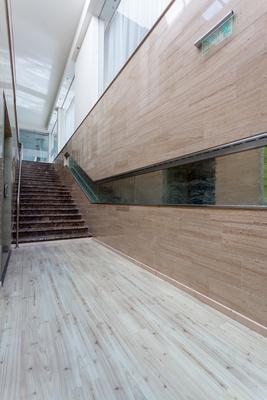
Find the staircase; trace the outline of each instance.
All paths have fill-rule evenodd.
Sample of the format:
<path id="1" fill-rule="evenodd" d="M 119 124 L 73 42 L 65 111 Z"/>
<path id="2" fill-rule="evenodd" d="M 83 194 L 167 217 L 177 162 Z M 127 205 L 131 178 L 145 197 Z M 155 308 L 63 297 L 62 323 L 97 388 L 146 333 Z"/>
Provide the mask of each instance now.
<path id="1" fill-rule="evenodd" d="M 57 173 L 53 164 L 24 161 L 22 163 L 20 206 L 19 237 L 19 242 L 22 243 L 43 241 L 89 237 L 88 229 L 66 186 L 61 181 Z M 14 191 L 13 200 L 13 244 L 16 239 L 16 191 Z"/>

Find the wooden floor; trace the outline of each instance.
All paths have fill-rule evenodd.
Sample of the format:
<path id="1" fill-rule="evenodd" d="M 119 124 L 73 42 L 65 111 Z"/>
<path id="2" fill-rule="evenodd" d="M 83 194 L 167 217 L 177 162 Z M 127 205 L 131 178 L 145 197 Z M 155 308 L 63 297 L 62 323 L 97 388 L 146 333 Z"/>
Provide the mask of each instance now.
<path id="1" fill-rule="evenodd" d="M 0 400 L 40 399 L 45 400 L 170 400 L 267 400 L 267 340 L 133 264 L 90 239 L 27 245 L 13 252 L 4 288 L 0 289 Z"/>

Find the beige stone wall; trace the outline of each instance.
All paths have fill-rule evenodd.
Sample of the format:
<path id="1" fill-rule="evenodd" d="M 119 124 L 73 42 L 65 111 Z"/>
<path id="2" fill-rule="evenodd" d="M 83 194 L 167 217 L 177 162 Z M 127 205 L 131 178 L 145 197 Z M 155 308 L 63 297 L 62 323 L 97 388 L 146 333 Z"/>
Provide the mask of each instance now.
<path id="1" fill-rule="evenodd" d="M 222 10 L 208 22 L 202 16 L 211 4 L 211 0 L 188 1 L 186 6 L 171 24 L 168 15 L 164 16 L 160 22 L 91 112 L 62 151 L 62 155 L 67 151 L 73 156 L 92 179 L 97 180 L 170 159 L 247 137 L 267 131 L 267 115 L 266 111 L 267 95 L 266 73 L 267 67 L 266 49 L 267 45 L 266 23 L 267 17 L 267 1 L 254 0 L 252 5 L 251 0 L 232 0 L 226 4 Z M 232 9 L 236 12 L 233 35 L 205 56 L 194 46 L 194 42 Z"/>
<path id="2" fill-rule="evenodd" d="M 232 0 L 209 22 L 202 17 L 211 4 L 210 0 L 190 1 L 173 23 L 165 16 L 90 113 L 62 151 L 57 161 L 59 168 L 66 150 L 73 157 L 93 180 L 101 179 L 156 163 L 210 148 L 267 131 L 267 85 L 266 81 L 267 59 L 266 55 L 267 41 L 267 1 Z M 235 311 L 267 326 L 267 246 L 267 212 L 259 210 L 168 207 L 91 205 L 72 181 L 73 194 L 80 203 L 84 215 L 94 236 L 103 242 Z M 259 181 L 256 168 L 258 156 L 256 151 L 244 163 L 241 155 L 236 170 L 224 165 L 224 159 L 218 160 L 217 169 L 218 189 L 216 195 L 218 201 L 223 202 L 225 194 L 236 204 L 241 202 L 246 190 L 246 201 L 253 202 L 259 197 Z M 204 57 L 193 43 L 232 9 L 236 12 L 234 35 Z M 234 190 L 237 178 L 243 180 L 238 191 Z"/>

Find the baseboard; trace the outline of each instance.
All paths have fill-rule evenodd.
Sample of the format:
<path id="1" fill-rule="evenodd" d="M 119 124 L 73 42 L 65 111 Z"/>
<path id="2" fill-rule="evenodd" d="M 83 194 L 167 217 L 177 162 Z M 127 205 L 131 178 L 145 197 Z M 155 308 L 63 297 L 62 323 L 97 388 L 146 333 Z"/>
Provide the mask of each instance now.
<path id="1" fill-rule="evenodd" d="M 97 242 L 107 248 L 113 251 L 139 266 L 140 267 L 152 273 L 156 276 L 173 285 L 191 295 L 204 303 L 228 316 L 229 317 L 261 335 L 267 337 L 267 327 L 266 327 L 228 307 L 217 301 L 193 289 L 170 277 L 147 265 L 133 258 L 100 240 L 95 238 L 91 239 Z"/>
<path id="2" fill-rule="evenodd" d="M 11 254 L 11 250 L 9 250 L 7 259 L 0 279 L 1 286 L 5 285 L 4 284 L 4 282 L 6 275 L 7 269 L 8 267 Z"/>

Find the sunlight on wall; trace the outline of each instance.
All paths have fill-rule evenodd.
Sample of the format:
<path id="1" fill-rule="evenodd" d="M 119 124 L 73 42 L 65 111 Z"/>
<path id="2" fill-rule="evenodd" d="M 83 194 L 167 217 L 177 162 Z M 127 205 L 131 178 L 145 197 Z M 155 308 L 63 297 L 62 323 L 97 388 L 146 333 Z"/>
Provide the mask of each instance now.
<path id="1" fill-rule="evenodd" d="M 171 7 L 166 14 L 166 19 L 168 24 L 171 25 L 178 17 L 184 9 L 191 1 L 192 0 L 176 0 L 174 4 Z"/>

